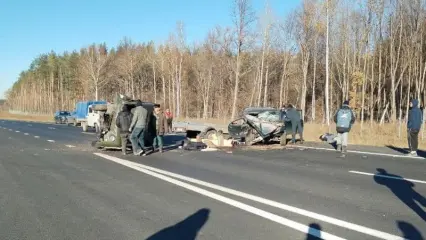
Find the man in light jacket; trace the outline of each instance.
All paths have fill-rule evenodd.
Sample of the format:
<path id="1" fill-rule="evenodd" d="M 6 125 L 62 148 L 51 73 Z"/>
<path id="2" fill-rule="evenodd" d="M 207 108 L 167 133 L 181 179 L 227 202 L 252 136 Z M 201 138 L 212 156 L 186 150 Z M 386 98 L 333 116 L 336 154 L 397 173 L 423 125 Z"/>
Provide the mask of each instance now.
<path id="1" fill-rule="evenodd" d="M 146 128 L 147 118 L 147 111 L 142 105 L 142 103 L 139 99 L 136 104 L 135 110 L 134 110 L 131 124 L 129 130 L 129 132 L 131 132 L 130 140 L 132 144 L 132 147 L 134 155 L 141 155 L 144 151 L 145 146 L 144 141 L 144 133 Z"/>

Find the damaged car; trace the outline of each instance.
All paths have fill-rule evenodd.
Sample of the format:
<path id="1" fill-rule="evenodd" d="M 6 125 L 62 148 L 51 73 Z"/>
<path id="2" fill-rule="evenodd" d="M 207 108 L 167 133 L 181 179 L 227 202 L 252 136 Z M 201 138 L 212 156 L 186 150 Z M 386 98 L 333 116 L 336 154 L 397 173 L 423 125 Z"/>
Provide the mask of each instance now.
<path id="1" fill-rule="evenodd" d="M 285 111 L 284 113 L 279 109 L 267 107 L 259 108 L 250 107 L 245 109 L 244 110 L 240 117 L 232 121 L 228 126 L 228 132 L 231 139 L 238 143 L 244 143 L 247 145 L 252 145 L 260 143 L 264 143 L 265 144 L 274 141 L 280 142 L 281 145 L 287 145 L 287 136 L 292 134 L 292 123 L 285 118 Z M 301 118 L 300 120 L 303 127 L 303 121 Z"/>
<path id="2" fill-rule="evenodd" d="M 127 105 L 132 112 L 135 107 L 138 100 L 131 99 L 123 95 L 117 95 L 114 103 L 106 105 L 101 109 L 94 109 L 98 111 L 103 111 L 103 114 L 100 114 L 101 130 L 98 137 L 97 141 L 92 142 L 92 146 L 93 146 L 99 149 L 121 149 L 121 138 L 119 134 L 119 130 L 116 124 L 117 115 L 121 110 L 123 105 Z M 147 127 L 144 134 L 145 146 L 152 146 L 153 140 L 155 136 L 155 132 L 156 130 L 154 114 L 153 114 L 155 103 L 149 102 L 142 102 L 142 106 L 147 110 L 148 114 Z M 128 150 L 131 150 L 132 146 L 129 140 L 127 140 L 127 146 Z"/>

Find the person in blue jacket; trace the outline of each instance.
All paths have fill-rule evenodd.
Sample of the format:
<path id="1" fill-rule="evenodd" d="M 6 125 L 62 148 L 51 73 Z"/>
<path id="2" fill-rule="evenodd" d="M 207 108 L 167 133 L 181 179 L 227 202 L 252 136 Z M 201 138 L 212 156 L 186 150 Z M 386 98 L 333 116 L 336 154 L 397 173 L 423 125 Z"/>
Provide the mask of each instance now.
<path id="1" fill-rule="evenodd" d="M 407 135 L 409 148 L 409 152 L 408 155 L 413 156 L 417 156 L 418 144 L 418 135 L 420 131 L 423 120 L 423 116 L 422 112 L 419 107 L 418 104 L 419 103 L 417 99 L 413 99 L 410 103 L 410 109 L 408 114 L 407 129 Z"/>

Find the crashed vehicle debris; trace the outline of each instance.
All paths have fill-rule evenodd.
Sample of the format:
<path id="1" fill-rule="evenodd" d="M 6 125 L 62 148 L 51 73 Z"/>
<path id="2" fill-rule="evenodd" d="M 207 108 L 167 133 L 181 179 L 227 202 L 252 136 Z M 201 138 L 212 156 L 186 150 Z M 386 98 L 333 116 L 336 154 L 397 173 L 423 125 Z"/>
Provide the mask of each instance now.
<path id="1" fill-rule="evenodd" d="M 121 149 L 121 138 L 119 135 L 119 130 L 116 125 L 116 121 L 118 114 L 122 109 L 123 105 L 127 105 L 131 112 L 135 108 L 138 100 L 134 100 L 127 97 L 123 95 L 117 95 L 114 103 L 108 104 L 104 109 L 104 113 L 100 115 L 101 129 L 97 140 L 92 143 L 92 147 L 93 146 L 99 149 Z M 152 149 L 153 142 L 156 132 L 156 128 L 155 124 L 153 111 L 156 104 L 151 102 L 142 102 L 142 106 L 147 110 L 148 114 L 147 127 L 144 132 L 145 144 L 146 147 L 150 146 Z M 132 145 L 128 139 L 127 145 L 127 149 L 131 151 Z M 98 111 L 101 109 L 97 109 Z"/>
<path id="2" fill-rule="evenodd" d="M 267 107 L 261 108 L 255 108 L 251 107 L 244 110 L 240 117 L 232 121 L 228 126 L 228 132 L 230 137 L 234 142 L 236 144 L 244 143 L 246 145 L 253 145 L 259 143 L 268 143 L 272 141 L 279 141 L 281 145 L 287 145 L 287 135 L 291 135 L 293 132 L 292 127 L 292 123 L 281 117 L 282 112 L 279 109 Z M 300 119 L 302 126 L 304 120 Z"/>

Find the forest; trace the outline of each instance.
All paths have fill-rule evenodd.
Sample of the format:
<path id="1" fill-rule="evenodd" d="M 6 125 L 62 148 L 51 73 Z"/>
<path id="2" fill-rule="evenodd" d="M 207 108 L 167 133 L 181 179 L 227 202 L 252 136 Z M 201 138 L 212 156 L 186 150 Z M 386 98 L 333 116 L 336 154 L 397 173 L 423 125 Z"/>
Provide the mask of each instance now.
<path id="1" fill-rule="evenodd" d="M 188 43 L 185 36 L 185 22 L 177 21 L 175 29 L 171 29 L 169 38 L 163 42 L 135 42 L 124 35 L 118 46 L 108 46 L 103 43 L 89 43 L 81 48 L 62 53 L 50 52 L 36 56 L 30 66 L 20 74 L 19 79 L 6 93 L 8 109 L 30 113 L 51 113 L 58 109 L 72 110 L 77 101 L 93 99 L 113 100 L 115 94 L 122 93 L 147 101 L 153 101 L 171 109 L 177 118 L 230 119 L 236 117 L 242 109 L 248 106 L 266 106 L 279 107 L 286 103 L 292 103 L 302 110 L 306 121 L 330 124 L 334 113 L 344 100 L 349 99 L 360 123 L 378 123 L 404 121 L 407 115 L 410 98 L 418 98 L 422 106 L 425 100 L 426 52 L 426 1 L 419 0 L 303 0 L 297 9 L 285 16 L 268 5 L 256 12 L 249 0 L 233 0 L 229 13 L 230 25 L 216 27 L 207 31 L 205 38 L 197 42 Z"/>

